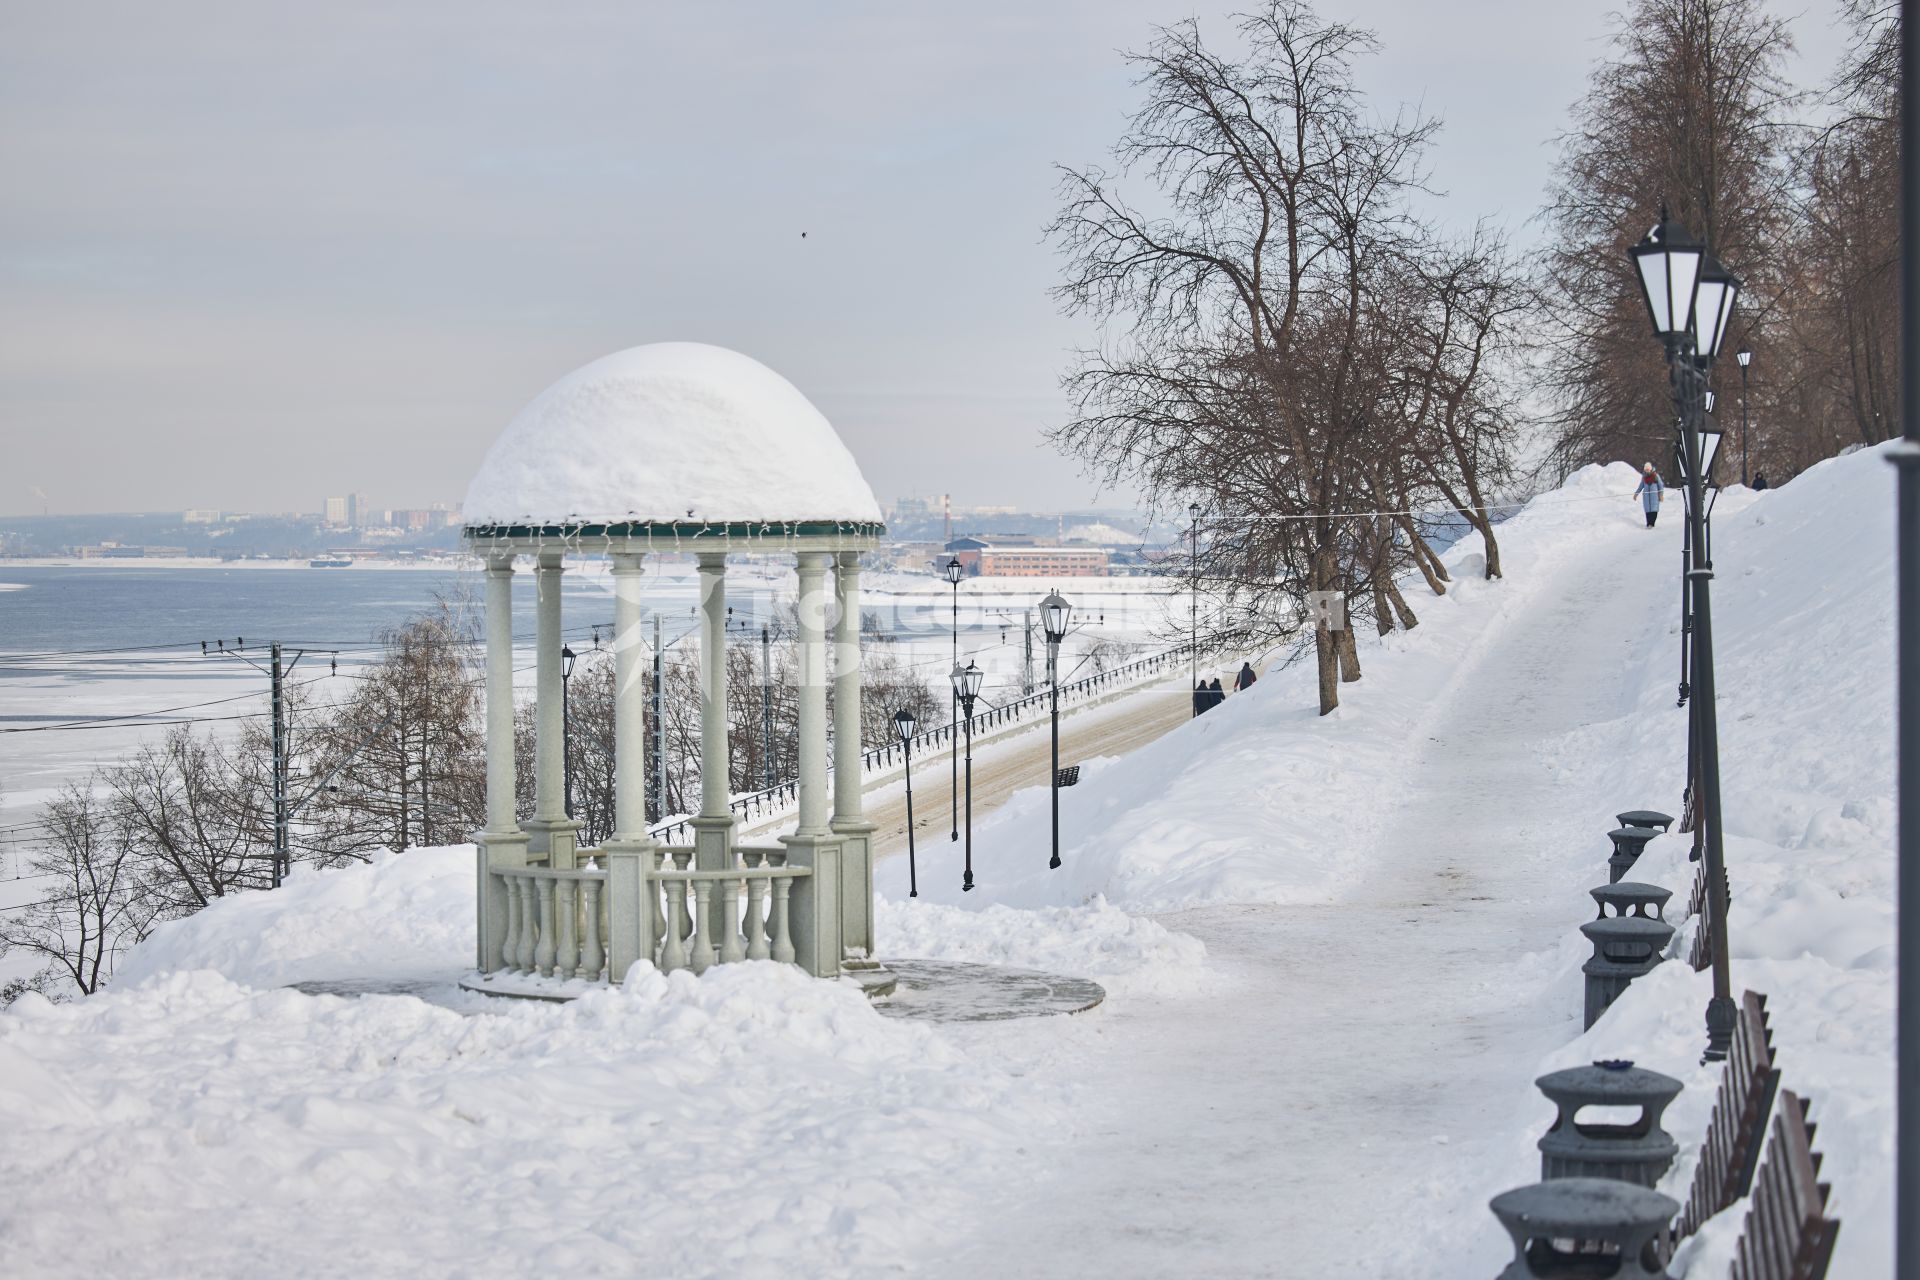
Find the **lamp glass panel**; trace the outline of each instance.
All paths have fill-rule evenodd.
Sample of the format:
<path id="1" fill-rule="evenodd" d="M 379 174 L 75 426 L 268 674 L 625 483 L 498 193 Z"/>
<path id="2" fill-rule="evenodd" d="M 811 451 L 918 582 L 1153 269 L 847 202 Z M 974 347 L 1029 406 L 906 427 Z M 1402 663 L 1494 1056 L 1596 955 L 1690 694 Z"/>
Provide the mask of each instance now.
<path id="1" fill-rule="evenodd" d="M 1703 483 L 1710 483 L 1713 475 L 1714 462 L 1724 435 L 1719 429 L 1708 428 L 1701 431 L 1702 477 Z"/>

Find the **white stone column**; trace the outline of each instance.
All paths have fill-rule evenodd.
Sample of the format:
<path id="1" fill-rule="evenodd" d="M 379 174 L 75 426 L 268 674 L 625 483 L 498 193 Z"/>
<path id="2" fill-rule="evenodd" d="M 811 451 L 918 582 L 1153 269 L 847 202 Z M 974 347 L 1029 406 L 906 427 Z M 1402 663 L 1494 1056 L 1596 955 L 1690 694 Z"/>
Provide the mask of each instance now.
<path id="1" fill-rule="evenodd" d="M 644 714 L 647 699 L 646 676 L 650 657 L 644 637 L 640 598 L 644 557 L 638 553 L 617 552 L 612 555 L 615 602 L 615 829 L 603 848 L 602 858 L 607 874 L 609 980 L 619 983 L 636 960 L 653 958 L 652 903 L 656 887 L 649 881 L 654 845 L 647 828 L 645 812 L 646 763 Z"/>
<path id="2" fill-rule="evenodd" d="M 726 612 L 725 553 L 701 553 L 698 558 L 702 626 L 700 660 L 701 688 L 701 817 L 730 819 L 730 765 L 727 729 Z"/>
<path id="3" fill-rule="evenodd" d="M 726 615 L 725 552 L 703 552 L 698 555 L 701 621 L 700 669 L 701 687 L 701 810 L 693 819 L 696 870 L 724 870 L 733 867 L 732 839 L 735 820 L 730 807 L 730 760 L 727 726 Z M 707 917 L 696 925 L 710 940 L 723 935 L 717 923 L 723 907 L 722 895 L 716 893 L 708 904 Z"/>
<path id="4" fill-rule="evenodd" d="M 798 554 L 797 657 L 799 686 L 797 690 L 798 734 L 798 835 L 823 835 L 830 832 L 828 800 L 826 698 L 827 670 L 825 631 L 834 600 L 825 583 L 830 554 L 807 552 Z"/>
<path id="5" fill-rule="evenodd" d="M 840 856 L 842 839 L 831 831 L 826 756 L 826 623 L 834 601 L 825 579 L 832 556 L 825 552 L 800 552 L 797 557 L 799 580 L 797 652 L 798 752 L 798 816 L 795 832 L 783 838 L 791 865 L 812 867 L 812 875 L 796 881 L 792 894 L 792 928 L 797 962 L 815 976 L 838 976 L 842 963 Z"/>
<path id="6" fill-rule="evenodd" d="M 534 853 L 547 853 L 551 867 L 566 869 L 573 867 L 572 825 L 564 813 L 563 691 L 561 650 L 564 644 L 562 605 L 562 550 L 539 551 L 536 563 L 536 704 L 535 815 L 530 825 Z"/>
<path id="7" fill-rule="evenodd" d="M 485 662 L 487 782 L 487 825 L 478 835 L 476 857 L 476 968 L 487 973 L 505 964 L 502 948 L 508 929 L 508 904 L 503 886 L 489 874 L 491 869 L 526 866 L 528 839 L 516 820 L 514 731 L 512 586 L 514 570 L 512 554 L 490 556 L 487 561 L 485 607 Z"/>
<path id="8" fill-rule="evenodd" d="M 848 956 L 857 961 L 873 953 L 871 839 L 876 827 L 865 819 L 862 800 L 862 696 L 860 626 L 860 553 L 842 551 L 835 556 L 836 618 L 834 632 L 834 812 L 831 829 L 843 838 L 841 858 L 841 930 Z"/>
<path id="9" fill-rule="evenodd" d="M 616 553 L 612 556 L 615 599 L 615 800 L 614 835 L 629 838 L 645 836 L 647 827 L 645 812 L 646 758 L 644 716 L 648 654 L 643 631 L 640 595 L 643 578 L 643 555 L 636 553 Z"/>
<path id="10" fill-rule="evenodd" d="M 487 564 L 485 609 L 487 794 L 487 832 L 493 835 L 520 835 L 516 814 L 516 789 L 514 743 L 512 582 L 514 572 L 512 556 L 492 557 Z"/>

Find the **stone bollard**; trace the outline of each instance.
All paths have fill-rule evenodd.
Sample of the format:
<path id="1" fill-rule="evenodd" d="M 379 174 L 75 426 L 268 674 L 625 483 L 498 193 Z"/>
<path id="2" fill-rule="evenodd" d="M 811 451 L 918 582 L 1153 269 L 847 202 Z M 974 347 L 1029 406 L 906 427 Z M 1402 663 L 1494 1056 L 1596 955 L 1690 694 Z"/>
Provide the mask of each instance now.
<path id="1" fill-rule="evenodd" d="M 1539 1078 L 1535 1084 L 1559 1110 L 1554 1124 L 1537 1144 L 1542 1156 L 1542 1180 L 1581 1177 L 1607 1178 L 1652 1188 L 1672 1165 L 1679 1147 L 1660 1124 L 1664 1112 L 1683 1087 L 1680 1082 L 1659 1073 L 1635 1067 L 1631 1062 L 1615 1060 L 1554 1072 Z M 1639 1115 L 1623 1124 L 1581 1121 L 1579 1113 L 1587 1107 L 1639 1108 Z"/>
<path id="2" fill-rule="evenodd" d="M 1590 1028 L 1634 979 L 1649 972 L 1664 959 L 1663 954 L 1676 929 L 1663 921 L 1634 916 L 1597 918 L 1581 926 L 1581 931 L 1594 946 L 1594 955 L 1582 965 L 1585 976 L 1585 1027 Z"/>
<path id="3" fill-rule="evenodd" d="M 1599 918 L 1632 916 L 1664 921 L 1664 906 L 1672 895 L 1671 891 L 1662 887 L 1639 882 L 1621 881 L 1604 886 L 1595 887 L 1589 891 L 1599 907 Z"/>
<path id="4" fill-rule="evenodd" d="M 1608 835 L 1613 845 L 1613 852 L 1608 861 L 1611 882 L 1618 882 L 1630 871 L 1644 850 L 1646 844 L 1661 833 L 1655 829 L 1629 826 L 1610 831 Z"/>
<path id="5" fill-rule="evenodd" d="M 1514 1242 L 1515 1258 L 1497 1280 L 1548 1280 L 1555 1277 L 1612 1277 L 1616 1280 L 1669 1280 L 1665 1265 L 1671 1251 L 1670 1225 L 1681 1207 L 1667 1195 L 1633 1184 L 1609 1179 L 1574 1177 L 1545 1182 L 1505 1192 L 1491 1200 L 1490 1207 Z"/>
<path id="6" fill-rule="evenodd" d="M 1649 810 L 1634 810 L 1615 815 L 1617 821 L 1621 827 L 1656 827 L 1663 833 L 1668 833 L 1675 818 L 1671 815 Z"/>

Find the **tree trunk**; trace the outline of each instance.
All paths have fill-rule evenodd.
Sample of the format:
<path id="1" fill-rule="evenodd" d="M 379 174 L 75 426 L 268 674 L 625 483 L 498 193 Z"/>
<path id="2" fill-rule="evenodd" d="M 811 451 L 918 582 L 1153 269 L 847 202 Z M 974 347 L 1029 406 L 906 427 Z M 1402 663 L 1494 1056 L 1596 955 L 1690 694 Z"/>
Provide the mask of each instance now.
<path id="1" fill-rule="evenodd" d="M 1503 577 L 1501 566 L 1499 547 L 1493 531 L 1492 521 L 1483 519 L 1475 524 L 1483 540 L 1485 556 L 1485 579 L 1490 580 Z"/>
<path id="2" fill-rule="evenodd" d="M 1388 598 L 1398 615 L 1401 627 L 1406 630 L 1410 630 L 1419 625 L 1418 618 L 1394 583 L 1388 582 L 1386 589 Z"/>
<path id="3" fill-rule="evenodd" d="M 1335 644 L 1340 672 L 1340 682 L 1356 682 L 1362 677 L 1353 630 L 1351 624 L 1335 635 Z"/>
<path id="4" fill-rule="evenodd" d="M 1394 623 L 1387 599 L 1387 589 L 1383 582 L 1383 575 L 1377 572 L 1373 588 L 1373 592 L 1377 631 L 1379 635 L 1384 636 L 1393 630 Z"/>
<path id="5" fill-rule="evenodd" d="M 1319 715 L 1327 715 L 1338 706 L 1338 671 L 1334 637 L 1323 621 L 1316 626 L 1315 637 L 1318 674 L 1319 704 Z"/>
<path id="6" fill-rule="evenodd" d="M 1396 521 L 1408 538 L 1413 557 L 1434 594 L 1446 595 L 1445 582 L 1450 581 L 1450 577 L 1444 565 L 1407 518 L 1401 517 Z"/>

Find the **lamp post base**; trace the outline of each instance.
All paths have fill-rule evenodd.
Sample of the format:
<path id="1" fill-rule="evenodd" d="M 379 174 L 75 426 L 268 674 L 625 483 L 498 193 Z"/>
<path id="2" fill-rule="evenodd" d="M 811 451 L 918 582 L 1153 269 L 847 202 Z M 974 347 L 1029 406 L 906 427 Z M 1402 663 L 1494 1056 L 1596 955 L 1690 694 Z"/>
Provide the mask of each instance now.
<path id="1" fill-rule="evenodd" d="M 1730 997 L 1716 996 L 1710 1001 L 1706 1016 L 1708 1035 L 1708 1046 L 1703 1057 L 1703 1062 L 1725 1061 L 1729 1055 L 1738 1017 L 1736 1005 Z"/>

